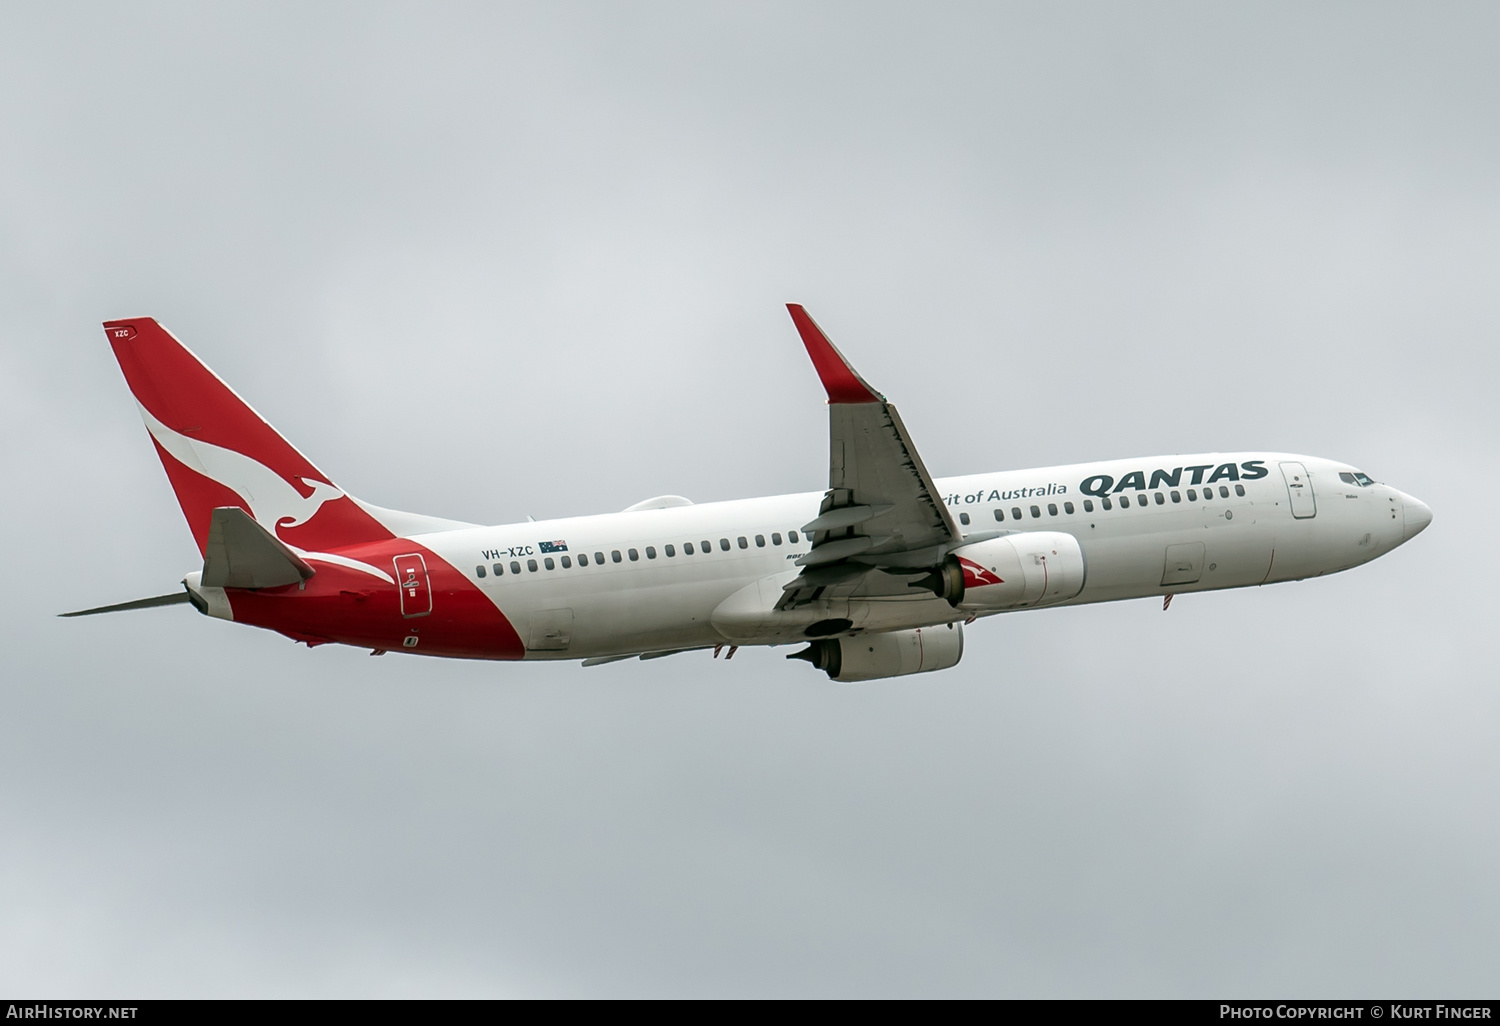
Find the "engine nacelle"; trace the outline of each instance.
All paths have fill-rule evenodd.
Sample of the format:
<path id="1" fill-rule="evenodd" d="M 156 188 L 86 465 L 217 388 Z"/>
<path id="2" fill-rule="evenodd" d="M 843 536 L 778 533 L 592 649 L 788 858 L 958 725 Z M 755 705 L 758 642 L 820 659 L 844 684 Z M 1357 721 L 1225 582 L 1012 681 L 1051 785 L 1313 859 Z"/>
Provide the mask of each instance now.
<path id="1" fill-rule="evenodd" d="M 1043 605 L 1073 598 L 1083 589 L 1087 567 L 1081 547 L 1074 536 L 1063 532 L 1016 532 L 963 547 L 950 554 L 944 564 L 921 583 L 960 609 L 981 612 Z"/>
<path id="2" fill-rule="evenodd" d="M 963 650 L 962 624 L 949 624 L 908 630 L 865 634 L 853 637 L 830 638 L 814 641 L 809 648 L 787 657 L 807 660 L 837 681 L 865 681 L 945 669 L 958 664 Z"/>

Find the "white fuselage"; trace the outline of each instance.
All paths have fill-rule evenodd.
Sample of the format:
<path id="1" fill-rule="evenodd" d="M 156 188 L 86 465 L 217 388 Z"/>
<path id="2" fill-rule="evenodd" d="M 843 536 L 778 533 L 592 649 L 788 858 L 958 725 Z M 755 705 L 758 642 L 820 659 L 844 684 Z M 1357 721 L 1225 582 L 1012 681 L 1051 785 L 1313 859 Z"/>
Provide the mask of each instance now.
<path id="1" fill-rule="evenodd" d="M 1087 571 L 1080 592 L 1055 604 L 1079 604 L 1265 584 L 1339 572 L 1383 555 L 1426 526 L 1431 514 L 1421 503 L 1387 485 L 1348 483 L 1354 467 L 1309 456 L 1255 452 L 1148 458 L 936 479 L 945 503 L 965 535 L 1052 530 L 1073 535 L 1082 550 Z M 745 631 L 731 611 L 743 608 L 768 609 L 810 546 L 801 526 L 818 515 L 822 492 L 807 493 L 440 532 L 414 537 L 472 579 L 522 635 L 527 658 L 568 659 L 735 644 L 787 643 L 800 640 L 799 629 Z M 977 616 L 892 578 L 892 587 L 840 599 L 835 608 L 809 609 L 800 622 L 831 615 L 847 617 L 857 630 L 890 630 L 962 621 Z M 1264 474 L 1253 478 L 1241 468 L 1253 466 Z"/>

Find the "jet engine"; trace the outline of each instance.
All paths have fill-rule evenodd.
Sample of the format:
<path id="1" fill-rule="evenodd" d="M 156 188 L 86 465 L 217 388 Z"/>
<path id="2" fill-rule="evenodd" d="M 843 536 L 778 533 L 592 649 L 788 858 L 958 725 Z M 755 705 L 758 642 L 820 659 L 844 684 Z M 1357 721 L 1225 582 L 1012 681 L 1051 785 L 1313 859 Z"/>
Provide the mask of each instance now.
<path id="1" fill-rule="evenodd" d="M 928 589 L 958 609 L 980 612 L 1044 605 L 1072 598 L 1082 590 L 1086 573 L 1084 554 L 1075 536 L 1061 532 L 1039 531 L 1014 533 L 959 548 L 949 555 L 943 564 L 910 586 Z"/>
<path id="2" fill-rule="evenodd" d="M 816 640 L 805 650 L 789 655 L 788 659 L 802 659 L 825 671 L 831 679 L 839 681 L 865 681 L 945 669 L 958 664 L 963 650 L 962 624 L 948 624 L 914 629 Z"/>

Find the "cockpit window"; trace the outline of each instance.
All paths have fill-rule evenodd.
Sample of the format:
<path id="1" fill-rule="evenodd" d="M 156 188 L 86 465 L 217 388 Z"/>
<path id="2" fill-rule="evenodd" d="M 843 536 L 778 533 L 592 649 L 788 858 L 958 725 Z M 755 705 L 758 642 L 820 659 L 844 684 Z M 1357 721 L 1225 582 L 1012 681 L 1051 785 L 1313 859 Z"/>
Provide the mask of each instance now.
<path id="1" fill-rule="evenodd" d="M 1376 483 L 1367 475 L 1361 472 L 1356 471 L 1354 474 L 1356 481 L 1362 486 L 1371 486 Z"/>
<path id="2" fill-rule="evenodd" d="M 1348 472 L 1340 472 L 1339 475 L 1340 480 L 1345 483 L 1351 485 L 1357 485 L 1357 482 L 1353 474 Z"/>

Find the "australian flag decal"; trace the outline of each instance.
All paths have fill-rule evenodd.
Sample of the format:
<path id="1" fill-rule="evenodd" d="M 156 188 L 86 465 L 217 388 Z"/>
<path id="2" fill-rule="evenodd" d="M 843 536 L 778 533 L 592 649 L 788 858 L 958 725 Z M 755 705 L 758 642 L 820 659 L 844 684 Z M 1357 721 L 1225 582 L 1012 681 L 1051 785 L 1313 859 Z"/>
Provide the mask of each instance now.
<path id="1" fill-rule="evenodd" d="M 541 554 L 568 552 L 568 547 L 564 540 L 557 540 L 553 541 L 543 541 L 539 542 L 539 550 Z"/>

